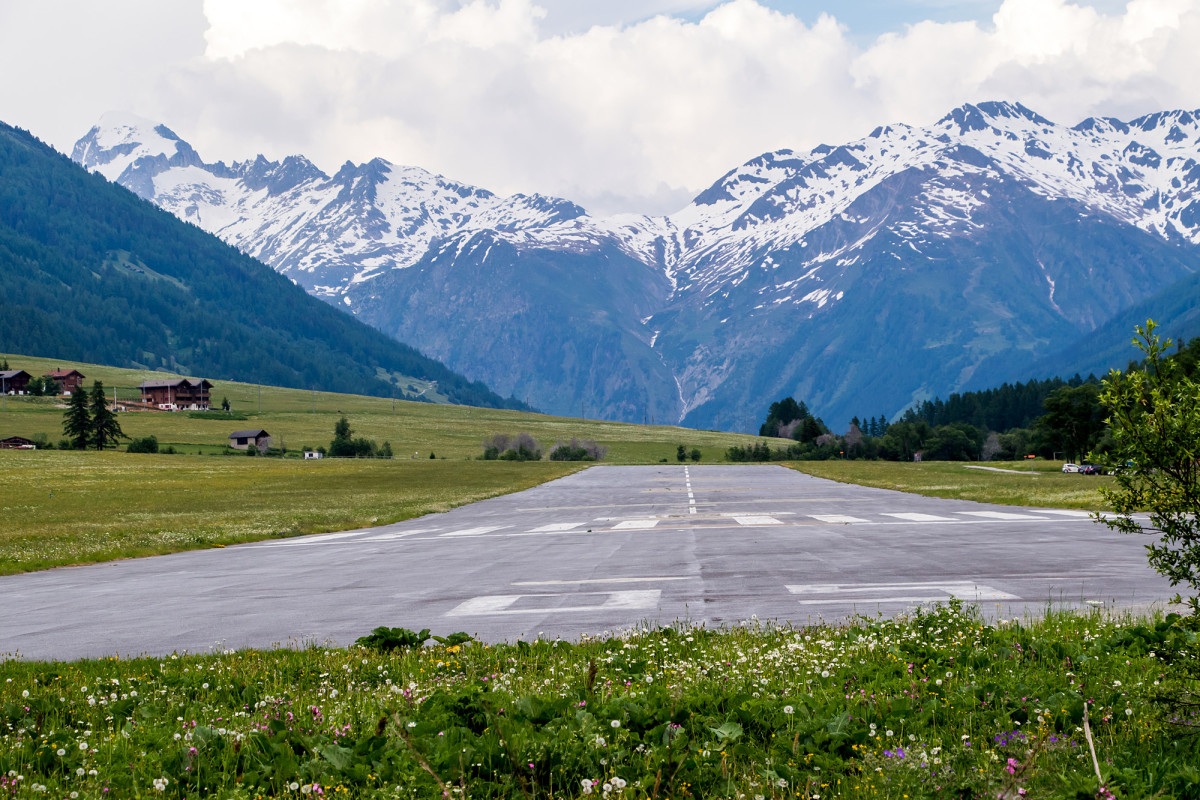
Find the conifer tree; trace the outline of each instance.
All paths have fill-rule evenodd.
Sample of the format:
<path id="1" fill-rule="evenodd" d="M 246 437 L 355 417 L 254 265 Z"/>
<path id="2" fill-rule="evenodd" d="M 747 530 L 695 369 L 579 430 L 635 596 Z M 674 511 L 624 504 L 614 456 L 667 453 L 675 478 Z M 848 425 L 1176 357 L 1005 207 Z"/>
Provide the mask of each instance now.
<path id="1" fill-rule="evenodd" d="M 72 393 L 67 410 L 64 414 L 63 425 L 63 431 L 73 449 L 86 449 L 91 438 L 91 419 L 89 409 L 89 397 L 86 391 L 80 389 Z"/>
<path id="2" fill-rule="evenodd" d="M 109 409 L 107 398 L 101 381 L 95 381 L 90 396 L 91 426 L 91 433 L 90 444 L 98 450 L 102 450 L 110 444 L 115 444 L 119 438 L 129 438 L 124 435 L 114 412 Z"/>

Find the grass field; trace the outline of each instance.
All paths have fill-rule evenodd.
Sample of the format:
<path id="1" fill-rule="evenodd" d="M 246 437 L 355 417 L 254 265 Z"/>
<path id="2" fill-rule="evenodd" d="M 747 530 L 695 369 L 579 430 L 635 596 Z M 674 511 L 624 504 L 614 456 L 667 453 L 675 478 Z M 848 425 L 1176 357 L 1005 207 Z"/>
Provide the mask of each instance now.
<path id="1" fill-rule="evenodd" d="M 1112 477 L 1061 473 L 1062 462 L 1049 461 L 1021 462 L 990 462 L 983 466 L 1013 471 L 1005 472 L 973 468 L 960 462 L 934 462 L 904 463 L 873 461 L 833 461 L 819 462 L 794 462 L 787 465 L 812 476 L 849 483 L 937 497 L 1000 504 L 1074 509 L 1103 510 L 1106 506 L 1097 491 L 1097 487 L 1111 485 Z"/>
<path id="2" fill-rule="evenodd" d="M 161 445 L 191 452 L 221 452 L 233 430 L 261 428 L 272 434 L 274 446 L 296 452 L 308 447 L 329 446 L 336 420 L 346 415 L 356 436 L 389 443 L 398 457 L 459 459 L 474 458 L 482 452 L 482 439 L 496 433 L 530 432 L 547 450 L 572 437 L 593 439 L 609 448 L 605 463 L 654 463 L 665 457 L 673 461 L 677 444 L 700 449 L 703 461 L 720 460 L 728 447 L 753 441 L 752 436 L 692 430 L 662 425 L 646 426 L 498 410 L 269 387 L 225 381 L 213 381 L 212 404 L 217 408 L 226 397 L 238 419 L 194 418 L 186 413 L 134 412 L 120 415 L 121 428 L 131 437 L 157 436 Z M 6 397 L 0 414 L 0 438 L 15 435 L 31 438 L 42 433 L 54 444 L 62 437 L 63 402 L 52 398 Z M 166 373 L 131 370 L 14 355 L 0 356 L 12 366 L 38 376 L 54 368 L 76 368 L 86 375 L 85 387 L 98 378 L 116 401 L 139 399 L 137 387 L 143 380 L 167 378 Z"/>
<path id="3" fill-rule="evenodd" d="M 1187 716 L 1174 725 L 1154 697 L 1182 693 L 1175 665 L 1194 657 L 1195 633 L 1167 619 L 1110 618 L 1098 612 L 986 623 L 970 609 L 950 604 L 898 619 L 862 618 L 844 626 L 642 629 L 620 637 L 485 646 L 469 642 L 382 653 L 361 648 L 249 651 L 66 663 L 0 662 L 0 798 L 436 798 L 773 798 L 947 798 L 1200 798 L 1200 742 Z"/>
<path id="4" fill-rule="evenodd" d="M 4 486 L 0 524 L 0 574 L 208 547 L 238 542 L 390 523 L 531 487 L 578 470 L 581 466 L 550 461 L 538 463 L 329 459 L 312 462 L 266 458 L 135 455 L 113 452 L 0 451 L 0 485 Z"/>

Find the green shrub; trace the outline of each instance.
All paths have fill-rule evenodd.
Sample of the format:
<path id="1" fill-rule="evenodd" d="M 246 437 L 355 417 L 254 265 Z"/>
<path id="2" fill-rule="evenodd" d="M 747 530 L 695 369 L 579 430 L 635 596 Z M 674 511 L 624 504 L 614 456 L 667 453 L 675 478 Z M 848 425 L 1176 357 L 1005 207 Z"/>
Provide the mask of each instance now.
<path id="1" fill-rule="evenodd" d="M 146 437 L 132 439 L 127 448 L 127 452 L 132 453 L 159 453 L 159 444 L 156 436 L 152 435 Z"/>

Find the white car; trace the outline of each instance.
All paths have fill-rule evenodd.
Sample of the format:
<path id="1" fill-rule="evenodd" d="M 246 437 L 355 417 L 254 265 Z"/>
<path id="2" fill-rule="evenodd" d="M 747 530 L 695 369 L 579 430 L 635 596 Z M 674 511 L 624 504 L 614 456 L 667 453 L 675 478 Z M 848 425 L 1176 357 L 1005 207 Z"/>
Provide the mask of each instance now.
<path id="1" fill-rule="evenodd" d="M 1081 468 L 1079 465 L 1072 463 L 1067 463 L 1063 465 L 1062 470 L 1063 473 L 1081 473 Z"/>

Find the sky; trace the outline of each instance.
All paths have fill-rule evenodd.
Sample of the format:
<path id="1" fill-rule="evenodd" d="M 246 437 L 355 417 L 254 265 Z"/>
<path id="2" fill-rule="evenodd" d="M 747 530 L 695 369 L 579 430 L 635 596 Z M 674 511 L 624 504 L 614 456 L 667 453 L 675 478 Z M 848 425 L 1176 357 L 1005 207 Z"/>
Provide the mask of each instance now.
<path id="1" fill-rule="evenodd" d="M 1156 110 L 1200 107 L 1200 0 L 532 0 L 0 0 L 0 120 L 29 130 L 64 153 L 108 110 L 133 113 L 166 125 L 211 162 L 303 154 L 330 174 L 346 161 L 362 162 L 375 157 L 416 166 L 503 194 L 536 192 L 568 198 L 595 213 L 671 213 L 735 166 L 765 151 L 848 142 L 887 122 L 928 125 L 964 102 L 1015 100 L 1057 122 L 1072 124 L 1095 114 L 1127 119 Z"/>

